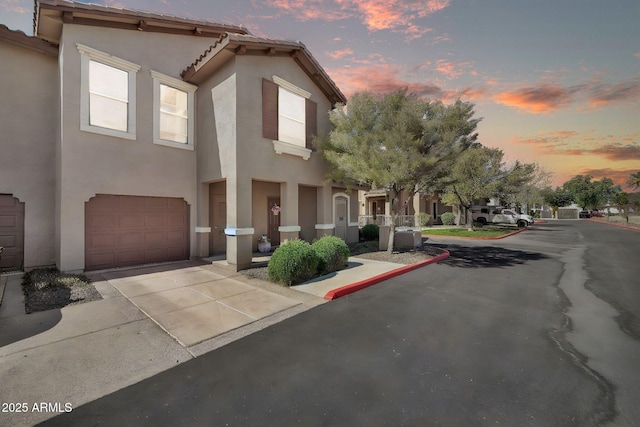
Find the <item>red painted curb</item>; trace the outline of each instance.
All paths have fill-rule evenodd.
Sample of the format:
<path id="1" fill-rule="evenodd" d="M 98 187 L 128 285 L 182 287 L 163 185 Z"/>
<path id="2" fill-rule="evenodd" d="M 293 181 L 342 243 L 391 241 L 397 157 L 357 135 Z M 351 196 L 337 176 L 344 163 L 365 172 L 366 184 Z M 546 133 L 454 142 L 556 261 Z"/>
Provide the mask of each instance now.
<path id="1" fill-rule="evenodd" d="M 640 228 L 636 227 L 629 226 L 612 223 L 610 223 L 602 221 L 587 219 L 587 221 L 594 223 L 602 224 L 611 226 L 615 226 L 621 228 L 637 231 L 640 231 Z"/>
<path id="2" fill-rule="evenodd" d="M 420 262 L 401 267 L 397 269 L 348 285 L 329 291 L 323 298 L 327 300 L 333 300 L 355 292 L 383 281 L 397 276 L 432 263 L 435 263 L 445 259 L 451 255 L 446 249 L 445 252 L 433 258 Z"/>
<path id="3" fill-rule="evenodd" d="M 450 238 L 454 239 L 475 240 L 497 240 L 512 236 L 528 229 L 528 227 L 524 227 L 513 232 L 497 237 L 486 237 L 482 238 L 474 237 L 452 236 L 448 236 L 432 234 L 424 234 L 421 236 L 431 238 L 433 237 L 437 239 L 438 238 L 450 239 Z"/>

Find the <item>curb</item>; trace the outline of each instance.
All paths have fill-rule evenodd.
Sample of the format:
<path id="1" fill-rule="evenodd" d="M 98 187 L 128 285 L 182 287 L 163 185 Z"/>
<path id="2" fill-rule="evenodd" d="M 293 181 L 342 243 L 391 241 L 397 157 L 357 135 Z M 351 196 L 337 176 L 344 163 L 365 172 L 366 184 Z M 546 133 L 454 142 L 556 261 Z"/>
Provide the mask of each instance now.
<path id="1" fill-rule="evenodd" d="M 594 223 L 612 226 L 636 231 L 640 231 L 640 228 L 636 227 L 628 226 L 619 224 L 611 223 L 600 221 L 595 220 L 587 219 L 587 221 Z"/>
<path id="2" fill-rule="evenodd" d="M 444 250 L 442 254 L 430 259 L 413 264 L 408 265 L 358 282 L 335 289 L 328 292 L 323 298 L 327 300 L 333 300 L 358 291 L 391 278 L 395 277 L 421 267 L 444 260 L 451 255 L 448 251 Z"/>
<path id="3" fill-rule="evenodd" d="M 473 237 L 451 236 L 438 235 L 430 234 L 423 235 L 421 236 L 431 238 L 433 237 L 437 238 L 450 239 L 477 240 L 498 240 L 506 238 L 522 232 L 528 229 L 528 227 L 524 227 L 510 233 L 506 234 L 496 237 Z"/>

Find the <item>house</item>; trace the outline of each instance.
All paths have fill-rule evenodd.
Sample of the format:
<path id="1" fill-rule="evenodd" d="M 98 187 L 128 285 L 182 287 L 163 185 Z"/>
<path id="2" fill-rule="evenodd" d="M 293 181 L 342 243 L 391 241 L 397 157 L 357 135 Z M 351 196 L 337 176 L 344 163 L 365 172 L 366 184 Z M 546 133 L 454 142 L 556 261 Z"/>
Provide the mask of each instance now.
<path id="1" fill-rule="evenodd" d="M 422 192 L 416 193 L 413 197 L 409 197 L 407 193 L 401 193 L 398 198 L 400 209 L 399 215 L 396 219 L 396 226 L 403 227 L 417 227 L 419 224 L 418 214 L 422 212 L 430 215 L 430 224 L 441 224 L 440 216 L 446 212 L 452 212 L 453 208 L 444 204 L 441 199 L 440 192 Z M 367 224 L 389 225 L 391 220 L 391 201 L 387 190 L 383 189 L 373 189 L 366 191 L 360 190 L 358 195 L 359 201 L 359 223 L 361 227 Z"/>
<path id="2" fill-rule="evenodd" d="M 309 240 L 331 233 L 351 242 L 358 240 L 358 195 L 326 180 L 326 164 L 311 144 L 314 136 L 330 132 L 328 111 L 346 98 L 302 43 L 257 37 L 241 27 L 61 0 L 36 0 L 33 37 L 0 25 L 0 88 L 0 245 L 5 247 L 0 267 L 28 269 L 52 264 L 64 271 L 93 270 L 226 254 L 227 261 L 241 269 L 249 265 L 260 235 L 267 234 L 275 245 L 297 237 Z"/>

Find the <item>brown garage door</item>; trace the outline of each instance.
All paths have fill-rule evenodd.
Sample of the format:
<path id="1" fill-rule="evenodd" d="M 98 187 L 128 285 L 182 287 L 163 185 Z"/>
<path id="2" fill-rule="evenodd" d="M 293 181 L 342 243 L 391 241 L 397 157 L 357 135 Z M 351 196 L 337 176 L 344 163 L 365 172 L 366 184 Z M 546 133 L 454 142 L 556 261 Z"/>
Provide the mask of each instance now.
<path id="1" fill-rule="evenodd" d="M 183 199 L 173 198 L 108 195 L 98 195 L 86 203 L 85 234 L 85 270 L 92 270 L 159 262 L 182 260 L 189 258 L 189 207 Z"/>
<path id="2" fill-rule="evenodd" d="M 23 266 L 24 254 L 24 204 L 11 195 L 0 195 L 0 246 L 4 248 L 0 256 L 0 271 L 15 270 L 21 270 Z"/>

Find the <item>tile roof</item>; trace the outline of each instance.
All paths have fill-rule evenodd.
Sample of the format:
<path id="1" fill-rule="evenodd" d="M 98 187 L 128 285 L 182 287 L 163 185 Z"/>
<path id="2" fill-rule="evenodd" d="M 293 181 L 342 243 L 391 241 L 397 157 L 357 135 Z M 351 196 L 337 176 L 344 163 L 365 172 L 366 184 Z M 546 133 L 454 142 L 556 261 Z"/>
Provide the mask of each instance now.
<path id="1" fill-rule="evenodd" d="M 225 33 L 189 66 L 181 74 L 184 80 L 197 82 L 202 80 L 209 75 L 207 68 L 215 68 L 215 66 L 209 66 L 217 56 L 236 54 L 247 54 L 251 53 L 264 55 L 292 57 L 298 64 L 323 92 L 332 103 L 347 103 L 344 95 L 301 41 L 277 40 L 254 36 L 249 34 L 241 34 Z"/>
<path id="2" fill-rule="evenodd" d="M 58 49 L 56 46 L 49 43 L 36 37 L 27 35 L 21 31 L 9 29 L 7 26 L 0 24 L 0 40 L 16 45 L 37 51 L 38 52 L 57 57 L 58 55 Z"/>

